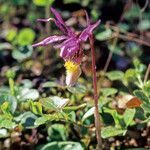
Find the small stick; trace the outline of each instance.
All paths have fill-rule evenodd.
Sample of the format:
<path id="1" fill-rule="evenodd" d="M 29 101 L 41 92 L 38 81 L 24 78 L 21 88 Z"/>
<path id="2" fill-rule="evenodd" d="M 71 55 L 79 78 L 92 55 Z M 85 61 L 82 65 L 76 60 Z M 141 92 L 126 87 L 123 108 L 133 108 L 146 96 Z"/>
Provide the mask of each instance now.
<path id="1" fill-rule="evenodd" d="M 95 113 L 94 112 L 95 121 L 96 135 L 98 146 L 97 148 L 98 150 L 102 150 L 102 145 L 101 130 L 100 116 L 99 111 L 98 100 L 97 87 L 97 83 L 96 70 L 95 55 L 94 40 L 93 34 L 91 34 L 89 38 L 90 42 L 91 51 L 92 61 L 92 67 L 93 77 L 93 81 L 94 97 Z"/>
<path id="2" fill-rule="evenodd" d="M 150 71 L 150 64 L 149 64 L 146 72 L 144 78 L 144 84 L 148 79 L 148 78 Z"/>

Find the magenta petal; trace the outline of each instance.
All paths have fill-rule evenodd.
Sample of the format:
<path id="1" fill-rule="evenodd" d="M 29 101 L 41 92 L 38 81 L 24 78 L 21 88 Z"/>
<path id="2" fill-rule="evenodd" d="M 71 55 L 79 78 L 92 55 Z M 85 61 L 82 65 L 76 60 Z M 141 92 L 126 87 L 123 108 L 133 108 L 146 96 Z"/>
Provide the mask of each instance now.
<path id="1" fill-rule="evenodd" d="M 61 16 L 58 11 L 57 11 L 52 7 L 51 6 L 51 10 L 54 15 L 56 19 L 55 24 L 62 30 L 61 28 L 62 28 L 62 27 L 60 28 L 60 26 L 63 26 L 63 28 L 67 29 L 66 30 L 65 32 L 63 31 L 65 33 L 69 35 L 70 36 L 74 35 L 74 34 L 71 29 L 71 28 L 67 26 Z"/>
<path id="2" fill-rule="evenodd" d="M 60 48 L 61 49 L 60 56 L 64 58 L 71 58 L 79 49 L 79 44 L 77 39 L 75 38 L 70 38 L 66 40 L 62 43 L 58 45 L 57 44 L 57 48 Z"/>
<path id="3" fill-rule="evenodd" d="M 79 37 L 79 41 L 86 41 L 88 38 L 91 33 L 92 35 L 93 30 L 100 24 L 100 20 L 97 21 L 97 22 L 92 25 L 88 25 L 87 28 L 84 29 L 81 33 Z"/>
<path id="4" fill-rule="evenodd" d="M 67 38 L 66 36 L 51 36 L 47 38 L 38 43 L 32 45 L 33 47 L 44 46 L 45 46 L 52 43 L 56 42 L 61 41 Z"/>
<path id="5" fill-rule="evenodd" d="M 51 10 L 53 14 L 54 14 L 56 18 L 62 25 L 66 26 L 66 25 L 61 16 L 58 12 L 59 11 L 57 11 L 52 7 L 51 6 Z"/>

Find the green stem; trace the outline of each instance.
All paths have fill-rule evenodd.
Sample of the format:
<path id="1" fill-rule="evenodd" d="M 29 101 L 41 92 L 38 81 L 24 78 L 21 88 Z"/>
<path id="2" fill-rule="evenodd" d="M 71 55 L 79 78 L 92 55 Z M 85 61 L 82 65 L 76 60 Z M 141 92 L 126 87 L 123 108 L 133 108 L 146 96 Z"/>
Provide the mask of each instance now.
<path id="1" fill-rule="evenodd" d="M 11 78 L 9 78 L 9 83 L 10 93 L 13 97 L 15 93 L 14 86 L 14 80 Z"/>

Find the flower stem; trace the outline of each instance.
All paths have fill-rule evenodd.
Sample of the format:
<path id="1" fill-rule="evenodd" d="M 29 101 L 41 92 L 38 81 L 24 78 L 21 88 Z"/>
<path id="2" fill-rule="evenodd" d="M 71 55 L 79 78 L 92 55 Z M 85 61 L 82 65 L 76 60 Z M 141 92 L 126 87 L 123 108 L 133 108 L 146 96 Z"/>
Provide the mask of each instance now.
<path id="1" fill-rule="evenodd" d="M 97 83 L 96 70 L 95 55 L 94 41 L 94 37 L 92 33 L 89 38 L 90 42 L 91 51 L 92 61 L 92 65 L 93 79 L 93 83 L 94 95 L 94 99 L 95 113 L 94 112 L 95 122 L 96 133 L 97 143 L 98 143 L 97 148 L 98 150 L 102 150 L 102 145 L 101 130 L 100 117 L 98 105 L 98 100 L 97 87 Z"/>

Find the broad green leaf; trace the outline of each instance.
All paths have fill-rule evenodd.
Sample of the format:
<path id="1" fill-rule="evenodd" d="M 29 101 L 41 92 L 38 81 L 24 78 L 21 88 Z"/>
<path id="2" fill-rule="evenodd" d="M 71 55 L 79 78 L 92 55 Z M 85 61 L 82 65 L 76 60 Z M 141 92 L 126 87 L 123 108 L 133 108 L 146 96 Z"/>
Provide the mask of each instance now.
<path id="1" fill-rule="evenodd" d="M 76 142 L 67 141 L 65 142 L 52 142 L 47 144 L 43 146 L 41 146 L 38 148 L 36 149 L 39 150 L 83 150 L 83 148 L 80 143 Z"/>
<path id="2" fill-rule="evenodd" d="M 113 81 L 118 80 L 122 80 L 124 76 L 124 73 L 121 71 L 111 71 L 107 73 L 106 74 L 106 75 L 109 79 Z"/>
<path id="3" fill-rule="evenodd" d="M 48 129 L 48 132 L 49 140 L 56 141 L 54 140 L 58 141 L 62 141 L 63 139 L 63 141 L 67 140 L 68 135 L 68 131 L 66 127 L 62 124 L 55 124 L 51 125 Z"/>
<path id="4" fill-rule="evenodd" d="M 4 119 L 0 120 L 0 128 L 13 129 L 16 125 L 12 120 L 3 118 Z"/>
<path id="5" fill-rule="evenodd" d="M 25 88 L 21 89 L 21 90 L 17 98 L 18 99 L 20 100 L 18 101 L 25 101 L 29 99 L 35 100 L 39 98 L 39 93 L 36 89 L 32 89 Z"/>
<path id="6" fill-rule="evenodd" d="M 53 4 L 54 0 L 33 0 L 33 3 L 38 6 L 41 6 L 52 5 L 52 2 Z"/>
<path id="7" fill-rule="evenodd" d="M 71 93 L 76 94 L 85 94 L 87 91 L 86 87 L 84 85 L 78 84 L 77 85 L 73 87 L 69 87 L 67 88 Z"/>
<path id="8" fill-rule="evenodd" d="M 96 107 L 93 107 L 91 108 L 84 114 L 82 118 L 82 122 L 83 122 L 88 118 L 94 114 L 95 108 Z"/>
<path id="9" fill-rule="evenodd" d="M 43 116 L 38 118 L 37 118 L 34 123 L 35 126 L 39 126 L 46 123 L 49 119 L 49 117 Z"/>
<path id="10" fill-rule="evenodd" d="M 126 81 L 128 82 L 136 80 L 136 73 L 135 69 L 129 69 L 125 72 L 125 76 L 124 76 Z"/>
<path id="11" fill-rule="evenodd" d="M 142 90 L 136 90 L 133 92 L 135 96 L 139 98 L 140 100 L 144 100 L 142 101 L 148 104 L 150 104 L 150 99 L 146 96 Z"/>
<path id="12" fill-rule="evenodd" d="M 144 20 L 140 21 L 140 22 L 138 26 L 138 29 L 141 30 L 145 31 L 143 30 L 149 30 L 150 28 L 150 21 L 148 20 Z"/>
<path id="13" fill-rule="evenodd" d="M 13 41 L 17 34 L 17 30 L 14 28 L 9 30 L 8 31 L 8 32 L 6 36 L 6 40 L 11 42 L 12 41 Z"/>
<path id="14" fill-rule="evenodd" d="M 99 32 L 96 36 L 96 39 L 101 41 L 106 40 L 111 38 L 112 33 L 111 29 L 106 29 L 106 30 L 100 33 Z"/>
<path id="15" fill-rule="evenodd" d="M 122 116 L 118 114 L 118 112 L 114 109 L 112 109 L 104 107 L 103 110 L 104 113 L 109 113 L 113 118 L 116 126 L 119 127 L 122 125 L 120 123 L 122 119 Z"/>
<path id="16" fill-rule="evenodd" d="M 40 99 L 40 102 L 45 108 L 54 110 L 58 111 L 64 107 L 66 106 L 69 101 L 69 99 L 65 98 L 61 98 L 57 96 L 50 96 L 52 97 Z"/>
<path id="17" fill-rule="evenodd" d="M 67 116 L 65 114 L 61 113 L 53 113 L 55 114 L 51 114 L 43 115 L 43 116 L 36 119 L 34 123 L 35 126 L 38 126 L 46 123 L 47 122 L 52 121 L 56 120 L 54 121 L 67 120 Z"/>
<path id="18" fill-rule="evenodd" d="M 116 136 L 124 134 L 124 133 L 127 131 L 120 128 L 116 128 L 112 126 L 107 126 L 109 127 L 103 127 L 101 133 L 102 138 L 107 138 Z"/>
<path id="19" fill-rule="evenodd" d="M 0 138 L 5 138 L 9 136 L 9 132 L 5 129 L 0 129 Z"/>
<path id="20" fill-rule="evenodd" d="M 117 93 L 117 89 L 113 88 L 102 88 L 101 91 L 103 95 L 107 97 L 108 96 L 109 96 L 113 95 Z"/>
<path id="21" fill-rule="evenodd" d="M 143 103 L 141 106 L 143 109 L 145 113 L 150 113 L 150 104 Z"/>
<path id="22" fill-rule="evenodd" d="M 20 122 L 20 124 L 24 126 L 26 128 L 31 129 L 29 128 L 34 128 L 35 127 L 34 123 L 37 118 L 37 116 L 35 116 L 32 112 L 28 111 L 26 111 L 26 112 L 17 117 L 13 118 L 16 120 L 14 121 Z"/>
<path id="23" fill-rule="evenodd" d="M 29 46 L 24 46 L 20 47 L 17 49 L 13 50 L 12 55 L 13 58 L 19 61 L 22 61 L 30 57 L 31 57 L 32 53 L 33 53 L 33 49 L 32 46 L 31 46 L 27 45 Z"/>
<path id="24" fill-rule="evenodd" d="M 29 28 L 25 28 L 21 30 L 20 31 L 17 37 L 17 41 L 18 45 L 23 46 L 27 45 L 32 44 L 34 39 L 35 39 L 35 32 L 31 29 Z"/>
<path id="25" fill-rule="evenodd" d="M 133 121 L 135 114 L 136 110 L 134 109 L 126 109 L 123 115 L 124 123 L 125 121 L 126 126 L 129 126 Z"/>
<path id="26" fill-rule="evenodd" d="M 131 8 L 129 8 L 131 9 L 126 12 L 124 17 L 129 20 L 132 20 L 136 18 L 139 18 L 139 14 L 140 10 L 139 6 L 135 4 L 133 4 Z"/>

